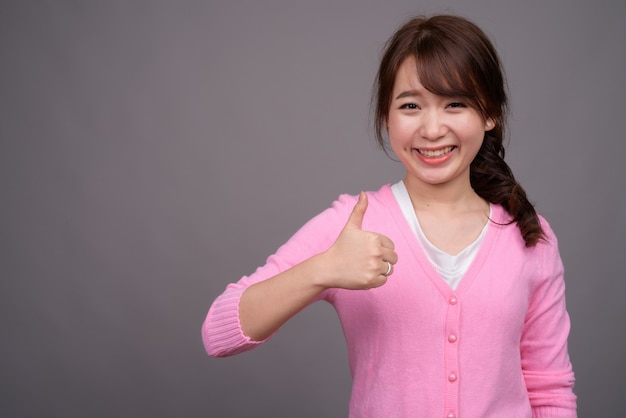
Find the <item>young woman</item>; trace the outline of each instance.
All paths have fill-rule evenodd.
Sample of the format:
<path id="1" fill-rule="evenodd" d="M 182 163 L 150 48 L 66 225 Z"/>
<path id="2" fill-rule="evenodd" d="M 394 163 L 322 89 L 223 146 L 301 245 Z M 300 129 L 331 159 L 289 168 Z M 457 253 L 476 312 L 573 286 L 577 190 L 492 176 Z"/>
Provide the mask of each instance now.
<path id="1" fill-rule="evenodd" d="M 378 141 L 385 150 L 390 148 L 407 170 L 404 180 L 358 196 L 343 195 L 328 209 L 309 221 L 253 274 L 230 285 L 212 304 L 202 330 L 205 347 L 211 356 L 228 356 L 248 350 L 268 340 L 288 319 L 313 302 L 324 299 L 335 307 L 345 333 L 353 382 L 349 417 L 447 417 L 451 418 L 576 417 L 574 377 L 567 350 L 569 320 L 565 304 L 563 270 L 556 238 L 545 219 L 538 216 L 504 160 L 503 138 L 507 104 L 502 71 L 496 51 L 484 33 L 471 22 L 453 15 L 408 20 L 389 40 L 378 71 L 375 123 Z"/>

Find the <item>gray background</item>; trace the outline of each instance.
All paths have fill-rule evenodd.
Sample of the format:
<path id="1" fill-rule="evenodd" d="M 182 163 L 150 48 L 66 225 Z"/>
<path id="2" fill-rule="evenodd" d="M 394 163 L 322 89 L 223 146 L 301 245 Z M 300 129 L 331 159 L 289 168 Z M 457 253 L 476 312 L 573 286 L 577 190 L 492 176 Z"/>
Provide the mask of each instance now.
<path id="1" fill-rule="evenodd" d="M 383 44 L 400 22 L 417 13 L 454 12 L 475 20 L 495 41 L 507 70 L 512 106 L 508 160 L 532 199 L 557 232 L 566 269 L 568 304 L 573 323 L 569 349 L 576 370 L 580 417 L 626 416 L 624 375 L 626 344 L 624 323 L 626 202 L 624 191 L 625 5 L 618 1 L 322 1 L 212 2 L 190 1 L 2 1 L 0 8 L 0 415 L 4 417 L 345 417 L 350 383 L 343 337 L 333 309 L 318 303 L 295 318 L 270 343 L 253 352 L 221 361 L 204 355 L 199 329 L 211 301 L 231 282 L 254 269 L 307 219 L 325 208 L 341 193 L 372 189 L 401 178 L 403 169 L 376 148 L 370 126 L 370 90 Z"/>

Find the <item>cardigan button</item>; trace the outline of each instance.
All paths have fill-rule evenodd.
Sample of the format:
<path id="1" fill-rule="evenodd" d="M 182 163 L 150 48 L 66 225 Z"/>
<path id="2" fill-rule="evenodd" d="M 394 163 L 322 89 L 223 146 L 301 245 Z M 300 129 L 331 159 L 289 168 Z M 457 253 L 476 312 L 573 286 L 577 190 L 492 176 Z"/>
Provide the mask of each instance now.
<path id="1" fill-rule="evenodd" d="M 457 340 L 457 336 L 454 334 L 450 334 L 448 337 L 448 341 L 451 343 L 455 343 Z"/>
<path id="2" fill-rule="evenodd" d="M 458 299 L 454 296 L 453 296 L 449 298 L 449 304 L 452 305 L 456 305 L 458 301 Z"/>
<path id="3" fill-rule="evenodd" d="M 450 413 L 445 417 L 448 418 L 456 418 L 456 415 L 454 413 Z"/>
<path id="4" fill-rule="evenodd" d="M 451 382 L 455 382 L 457 379 L 457 375 L 455 373 L 451 373 L 448 377 L 448 380 Z"/>

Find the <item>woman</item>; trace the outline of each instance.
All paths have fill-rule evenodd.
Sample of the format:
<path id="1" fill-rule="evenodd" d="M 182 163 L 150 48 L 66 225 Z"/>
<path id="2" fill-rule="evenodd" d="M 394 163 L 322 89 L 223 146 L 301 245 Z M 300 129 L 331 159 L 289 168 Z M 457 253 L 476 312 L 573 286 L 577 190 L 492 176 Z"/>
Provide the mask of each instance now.
<path id="1" fill-rule="evenodd" d="M 407 170 L 404 180 L 355 197 L 343 195 L 328 209 L 309 221 L 253 274 L 233 284 L 212 304 L 202 330 L 206 351 L 213 356 L 226 356 L 249 350 L 268 340 L 290 317 L 317 300 L 326 300 L 336 308 L 346 339 L 353 382 L 350 417 L 576 417 L 574 377 L 567 350 L 569 319 L 565 306 L 563 271 L 556 238 L 545 219 L 538 216 L 504 160 L 503 138 L 507 104 L 502 71 L 496 51 L 484 33 L 471 22 L 453 15 L 408 20 L 389 40 L 378 71 L 375 122 L 377 137 L 384 150 L 390 148 Z"/>

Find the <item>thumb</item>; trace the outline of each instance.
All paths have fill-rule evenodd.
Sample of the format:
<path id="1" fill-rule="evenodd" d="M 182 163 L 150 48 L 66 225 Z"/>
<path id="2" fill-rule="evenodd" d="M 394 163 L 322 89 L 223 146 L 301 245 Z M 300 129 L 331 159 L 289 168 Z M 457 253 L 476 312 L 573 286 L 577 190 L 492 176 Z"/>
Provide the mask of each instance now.
<path id="1" fill-rule="evenodd" d="M 346 226 L 349 226 L 361 229 L 363 220 L 366 210 L 368 206 L 368 201 L 367 196 L 365 192 L 361 192 L 359 195 L 358 200 L 354 207 L 352 212 L 347 222 Z"/>

